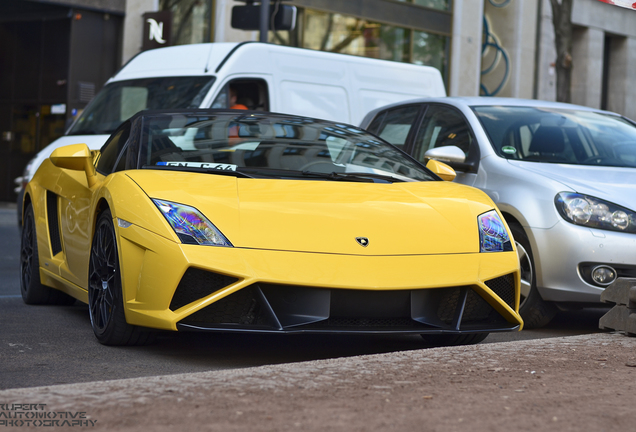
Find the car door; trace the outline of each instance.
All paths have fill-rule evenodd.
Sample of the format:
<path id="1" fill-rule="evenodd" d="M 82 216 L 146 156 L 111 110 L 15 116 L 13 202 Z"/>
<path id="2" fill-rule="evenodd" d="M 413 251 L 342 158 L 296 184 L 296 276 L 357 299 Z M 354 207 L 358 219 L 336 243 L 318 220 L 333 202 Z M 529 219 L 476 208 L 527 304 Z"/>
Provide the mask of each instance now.
<path id="1" fill-rule="evenodd" d="M 88 280 L 88 267 L 87 262 L 91 245 L 91 234 L 90 207 L 94 191 L 88 185 L 84 171 L 75 171 L 62 169 L 58 181 L 59 226 L 65 258 L 65 262 L 60 268 L 60 276 L 80 286 L 85 287 Z M 115 165 L 122 148 L 129 136 L 130 128 L 124 127 L 115 132 L 104 146 L 98 164 L 103 167 L 107 164 Z M 98 176 L 103 175 L 98 170 Z"/>

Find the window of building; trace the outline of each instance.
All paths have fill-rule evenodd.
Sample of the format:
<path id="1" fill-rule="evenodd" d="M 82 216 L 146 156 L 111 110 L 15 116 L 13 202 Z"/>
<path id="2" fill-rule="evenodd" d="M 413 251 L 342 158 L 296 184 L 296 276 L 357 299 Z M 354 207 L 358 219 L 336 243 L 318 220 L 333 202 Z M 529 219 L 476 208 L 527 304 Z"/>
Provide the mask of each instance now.
<path id="1" fill-rule="evenodd" d="M 212 0 L 159 0 L 159 10 L 163 11 L 167 10 L 172 12 L 172 44 L 176 45 L 211 42 L 211 12 Z"/>
<path id="2" fill-rule="evenodd" d="M 381 23 L 341 14 L 299 8 L 298 23 L 294 31 L 278 31 L 269 33 L 269 41 L 273 43 L 380 59 L 432 66 L 438 68 L 446 81 L 447 72 L 449 37 L 418 30 Z M 416 4 L 439 9 L 448 9 L 448 0 L 413 0 Z"/>

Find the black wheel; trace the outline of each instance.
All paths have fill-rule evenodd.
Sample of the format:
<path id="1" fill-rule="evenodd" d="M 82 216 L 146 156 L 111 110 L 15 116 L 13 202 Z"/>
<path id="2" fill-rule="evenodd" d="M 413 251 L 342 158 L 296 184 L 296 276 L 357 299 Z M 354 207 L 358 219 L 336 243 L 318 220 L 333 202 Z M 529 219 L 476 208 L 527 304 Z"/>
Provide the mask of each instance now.
<path id="1" fill-rule="evenodd" d="M 522 227 L 517 224 L 510 224 L 510 228 L 515 241 L 520 263 L 521 283 L 520 314 L 524 321 L 524 328 L 530 329 L 543 327 L 548 324 L 557 313 L 557 309 L 555 305 L 543 300 L 536 286 L 535 267 L 531 248 L 527 237 Z"/>
<path id="2" fill-rule="evenodd" d="M 41 284 L 39 272 L 39 262 L 35 222 L 33 209 L 31 204 L 28 204 L 25 210 L 24 217 L 24 222 L 21 237 L 20 263 L 21 269 L 21 293 L 24 303 L 32 305 L 40 304 L 71 305 L 75 302 L 74 298 L 60 291 Z"/>
<path id="3" fill-rule="evenodd" d="M 91 325 L 95 335 L 100 343 L 107 345 L 142 345 L 150 342 L 153 333 L 142 328 L 128 324 L 125 318 L 120 269 L 117 248 L 116 236 L 110 210 L 105 210 L 98 218 L 92 243 L 89 265 L 89 310 Z"/>
<path id="4" fill-rule="evenodd" d="M 476 344 L 485 340 L 489 333 L 473 333 L 469 334 L 453 334 L 449 335 L 445 334 L 421 334 L 421 336 L 427 345 L 436 346 L 452 346 Z"/>

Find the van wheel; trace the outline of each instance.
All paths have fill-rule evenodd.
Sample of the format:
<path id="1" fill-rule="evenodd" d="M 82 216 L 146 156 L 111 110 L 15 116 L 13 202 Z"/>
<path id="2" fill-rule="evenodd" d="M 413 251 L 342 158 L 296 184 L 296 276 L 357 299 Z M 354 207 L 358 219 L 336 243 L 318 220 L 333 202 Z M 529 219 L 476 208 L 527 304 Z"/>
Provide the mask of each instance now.
<path id="1" fill-rule="evenodd" d="M 28 204 L 25 210 L 21 238 L 20 260 L 21 274 L 20 282 L 22 298 L 25 304 L 34 305 L 42 305 L 46 304 L 57 305 L 72 305 L 76 299 L 70 296 L 65 293 L 42 284 L 40 279 L 39 268 L 39 262 L 36 231 L 34 213 L 32 205 Z"/>
<path id="2" fill-rule="evenodd" d="M 549 323 L 556 314 L 558 310 L 554 304 L 543 300 L 536 286 L 536 275 L 533 256 L 529 241 L 525 232 L 521 226 L 517 224 L 509 224 L 510 228 L 515 241 L 520 264 L 521 282 L 521 295 L 519 312 L 524 321 L 524 328 L 530 329 L 543 327 Z"/>
<path id="3" fill-rule="evenodd" d="M 427 345 L 439 347 L 444 346 L 470 345 L 479 343 L 486 339 L 489 333 L 472 333 L 470 334 L 453 334 L 449 335 L 445 334 L 421 334 L 421 336 Z"/>

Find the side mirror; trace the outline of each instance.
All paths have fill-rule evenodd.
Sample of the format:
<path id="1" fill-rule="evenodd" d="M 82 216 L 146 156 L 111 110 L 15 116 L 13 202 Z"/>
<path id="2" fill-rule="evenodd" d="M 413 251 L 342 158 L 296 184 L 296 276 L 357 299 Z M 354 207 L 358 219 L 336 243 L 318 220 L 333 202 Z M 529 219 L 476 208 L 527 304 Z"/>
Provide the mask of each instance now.
<path id="1" fill-rule="evenodd" d="M 454 180 L 456 176 L 456 172 L 449 166 L 442 162 L 432 159 L 426 164 L 426 167 L 441 178 L 446 181 L 450 181 Z"/>
<path id="2" fill-rule="evenodd" d="M 464 152 L 459 147 L 455 146 L 442 146 L 444 147 L 439 147 L 428 150 L 425 154 L 424 157 L 429 159 L 433 159 L 445 162 L 456 163 L 464 163 L 466 158 Z"/>
<path id="3" fill-rule="evenodd" d="M 55 149 L 52 153 L 50 157 L 51 162 L 57 167 L 77 171 L 85 171 L 89 188 L 93 187 L 96 184 L 97 180 L 95 168 L 93 164 L 93 154 L 86 144 L 73 144 Z"/>

